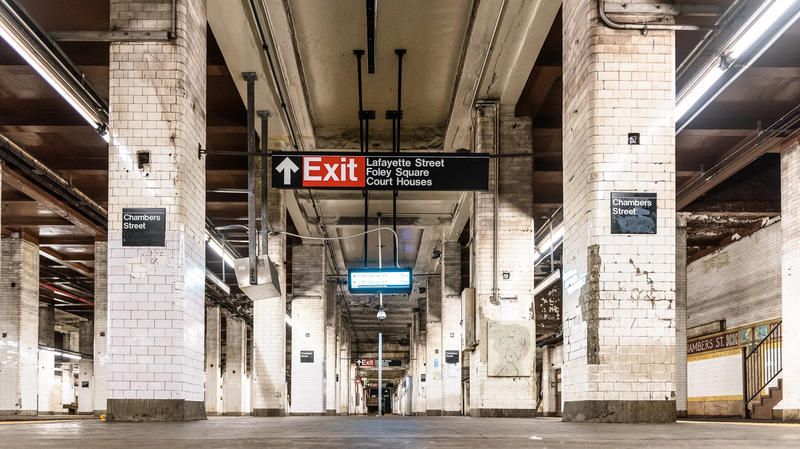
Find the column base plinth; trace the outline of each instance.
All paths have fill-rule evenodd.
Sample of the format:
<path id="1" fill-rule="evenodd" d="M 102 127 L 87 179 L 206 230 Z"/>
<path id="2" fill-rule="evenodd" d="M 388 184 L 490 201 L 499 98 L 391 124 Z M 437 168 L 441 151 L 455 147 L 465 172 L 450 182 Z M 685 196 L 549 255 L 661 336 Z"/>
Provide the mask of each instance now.
<path id="1" fill-rule="evenodd" d="M 137 422 L 160 421 L 190 421 L 206 419 L 205 401 L 190 401 L 179 399 L 108 399 L 106 420 L 110 422 Z"/>
<path id="2" fill-rule="evenodd" d="M 675 422 L 677 413 L 675 407 L 675 401 L 644 400 L 640 401 L 621 401 L 592 400 L 588 401 L 574 401 L 565 403 L 563 415 L 563 422 L 591 422 L 614 423 L 668 423 Z"/>
<path id="3" fill-rule="evenodd" d="M 515 418 L 528 418 L 537 416 L 536 409 L 510 409 L 488 408 L 470 408 L 470 417 L 492 417 Z"/>
<path id="4" fill-rule="evenodd" d="M 260 417 L 282 417 L 286 416 L 286 411 L 282 408 L 262 408 L 264 409 L 258 408 L 260 409 L 254 409 L 250 415 Z"/>

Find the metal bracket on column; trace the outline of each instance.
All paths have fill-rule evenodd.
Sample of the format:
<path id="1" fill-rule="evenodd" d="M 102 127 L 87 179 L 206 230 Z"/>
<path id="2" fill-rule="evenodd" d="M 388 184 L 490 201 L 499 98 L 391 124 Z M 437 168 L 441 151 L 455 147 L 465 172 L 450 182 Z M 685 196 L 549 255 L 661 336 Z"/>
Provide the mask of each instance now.
<path id="1" fill-rule="evenodd" d="M 252 154 L 256 152 L 255 131 L 255 82 L 258 76 L 253 72 L 243 72 L 242 75 L 247 84 L 247 150 L 249 154 L 248 159 L 248 247 L 249 269 L 250 285 L 257 285 L 257 248 L 255 192 L 256 178 L 255 156 Z"/>
<path id="2" fill-rule="evenodd" d="M 261 120 L 261 175 L 262 181 L 261 185 L 260 234 L 260 244 L 259 253 L 263 255 L 268 255 L 269 221 L 268 215 L 269 199 L 269 189 L 270 185 L 269 180 L 268 157 L 268 130 L 269 118 L 271 115 L 270 111 L 264 110 L 256 112 Z"/>

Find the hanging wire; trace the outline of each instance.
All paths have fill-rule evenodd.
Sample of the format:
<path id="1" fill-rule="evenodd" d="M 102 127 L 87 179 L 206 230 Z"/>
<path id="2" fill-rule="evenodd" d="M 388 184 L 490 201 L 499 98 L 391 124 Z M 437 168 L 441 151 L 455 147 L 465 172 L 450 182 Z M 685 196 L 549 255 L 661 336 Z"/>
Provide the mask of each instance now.
<path id="1" fill-rule="evenodd" d="M 367 234 L 383 230 L 387 230 L 393 233 L 395 250 L 399 252 L 399 238 L 397 233 L 390 227 L 379 227 L 377 228 L 351 235 L 339 237 L 325 237 L 305 236 L 283 231 L 273 233 L 272 235 L 279 235 L 281 234 L 296 237 L 303 239 L 325 241 L 342 240 L 359 237 Z M 395 266 L 399 268 L 399 265 L 395 264 Z"/>

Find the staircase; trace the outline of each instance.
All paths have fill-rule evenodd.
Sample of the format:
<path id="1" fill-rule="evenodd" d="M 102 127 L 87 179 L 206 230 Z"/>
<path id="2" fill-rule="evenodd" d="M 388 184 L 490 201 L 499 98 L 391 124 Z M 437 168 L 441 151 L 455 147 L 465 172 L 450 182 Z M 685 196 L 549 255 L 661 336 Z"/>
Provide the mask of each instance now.
<path id="1" fill-rule="evenodd" d="M 778 387 L 769 387 L 769 395 L 761 397 L 759 402 L 752 405 L 752 411 L 750 415 L 751 418 L 756 420 L 760 419 L 765 420 L 773 419 L 772 412 L 774 408 L 782 399 L 782 379 L 778 379 Z"/>
<path id="2" fill-rule="evenodd" d="M 772 412 L 774 408 L 782 399 L 782 379 L 778 379 L 778 386 L 769 388 L 768 394 L 762 396 L 762 391 L 782 372 L 782 329 L 780 321 L 772 327 L 767 335 L 750 351 L 746 347 L 742 348 L 743 358 L 743 394 L 745 401 L 745 417 L 756 419 L 772 419 Z"/>

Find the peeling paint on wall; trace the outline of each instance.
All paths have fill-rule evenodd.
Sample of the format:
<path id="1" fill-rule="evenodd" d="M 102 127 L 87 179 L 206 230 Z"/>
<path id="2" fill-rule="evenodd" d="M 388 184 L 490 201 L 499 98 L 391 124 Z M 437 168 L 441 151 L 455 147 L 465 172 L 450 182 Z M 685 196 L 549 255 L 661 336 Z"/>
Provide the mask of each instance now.
<path id="1" fill-rule="evenodd" d="M 600 360 L 599 355 L 599 303 L 600 289 L 599 285 L 600 277 L 600 271 L 602 262 L 599 252 L 599 245 L 594 245 L 588 246 L 587 255 L 587 280 L 585 284 L 581 289 L 579 298 L 582 318 L 587 327 L 587 364 L 599 364 Z"/>

